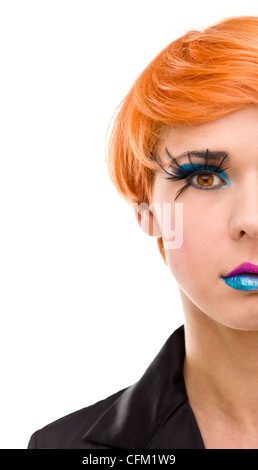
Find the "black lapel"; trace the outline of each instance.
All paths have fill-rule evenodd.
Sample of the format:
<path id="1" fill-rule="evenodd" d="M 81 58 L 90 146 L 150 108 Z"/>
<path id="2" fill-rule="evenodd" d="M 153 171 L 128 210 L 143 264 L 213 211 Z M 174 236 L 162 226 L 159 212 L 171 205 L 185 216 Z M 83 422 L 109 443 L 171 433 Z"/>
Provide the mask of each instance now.
<path id="1" fill-rule="evenodd" d="M 116 448 L 133 449 L 156 448 L 205 448 L 196 422 L 187 399 L 183 375 L 183 366 L 185 354 L 184 333 L 184 327 L 180 326 L 168 339 L 158 354 L 138 382 L 124 390 L 115 402 L 103 412 L 99 418 L 84 435 L 83 439 L 91 442 Z"/>

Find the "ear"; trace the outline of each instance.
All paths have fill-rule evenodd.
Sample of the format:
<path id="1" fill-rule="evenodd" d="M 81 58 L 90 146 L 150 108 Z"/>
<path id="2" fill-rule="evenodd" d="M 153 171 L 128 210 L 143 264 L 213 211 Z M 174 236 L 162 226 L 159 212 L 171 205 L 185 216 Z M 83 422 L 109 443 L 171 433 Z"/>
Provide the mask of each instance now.
<path id="1" fill-rule="evenodd" d="M 135 216 L 138 223 L 142 230 L 148 235 L 153 236 L 158 238 L 162 237 L 162 236 L 158 221 L 152 209 L 145 203 L 137 204 L 138 203 L 132 204 Z"/>

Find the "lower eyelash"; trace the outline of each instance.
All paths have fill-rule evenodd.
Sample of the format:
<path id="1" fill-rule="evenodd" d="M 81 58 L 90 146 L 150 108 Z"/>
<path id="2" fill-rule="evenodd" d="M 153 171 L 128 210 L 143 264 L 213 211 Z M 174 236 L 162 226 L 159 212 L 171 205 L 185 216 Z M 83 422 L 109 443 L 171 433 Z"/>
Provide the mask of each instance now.
<path id="1" fill-rule="evenodd" d="M 192 184 L 188 183 L 180 189 L 176 194 L 176 198 L 175 196 L 174 201 L 179 197 L 181 193 L 185 191 L 189 186 L 192 186 L 190 185 Z"/>

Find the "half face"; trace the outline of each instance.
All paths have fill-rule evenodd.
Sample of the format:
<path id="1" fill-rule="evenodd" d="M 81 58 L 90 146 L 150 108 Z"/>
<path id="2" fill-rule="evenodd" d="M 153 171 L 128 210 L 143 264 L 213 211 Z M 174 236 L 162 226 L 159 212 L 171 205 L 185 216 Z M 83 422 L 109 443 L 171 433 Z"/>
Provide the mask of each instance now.
<path id="1" fill-rule="evenodd" d="M 154 181 L 152 203 L 158 203 L 161 208 L 164 202 L 170 204 L 171 212 L 170 216 L 164 215 L 164 220 L 158 211 L 153 211 L 161 231 L 168 265 L 179 287 L 183 302 L 189 313 L 197 318 L 207 317 L 231 328 L 247 330 L 258 330 L 258 274 L 249 274 L 226 277 L 230 272 L 243 263 L 249 262 L 258 267 L 258 106 L 252 105 L 216 120 L 195 126 L 172 126 L 167 128 L 155 152 L 156 157 L 166 171 L 159 168 Z M 170 226 L 174 221 L 175 206 L 177 202 L 183 203 L 183 242 L 181 247 L 176 249 L 169 248 L 163 232 L 175 228 Z"/>

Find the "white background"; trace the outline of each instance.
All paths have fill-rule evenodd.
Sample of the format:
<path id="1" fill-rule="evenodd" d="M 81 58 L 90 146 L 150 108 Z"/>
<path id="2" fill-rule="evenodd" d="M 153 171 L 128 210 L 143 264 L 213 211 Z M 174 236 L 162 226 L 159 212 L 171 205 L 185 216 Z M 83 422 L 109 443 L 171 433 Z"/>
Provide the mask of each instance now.
<path id="1" fill-rule="evenodd" d="M 203 28 L 227 17 L 241 15 L 258 15 L 257 1 L 228 1 L 118 0 L 99 1 L 61 0 L 7 0 L 0 2 L 0 309 L 1 317 L 0 340 L 1 373 L 0 416 L 0 448 L 26 448 L 31 434 L 39 428 L 58 418 L 98 401 L 134 383 L 139 379 L 171 333 L 184 322 L 177 285 L 159 253 L 155 239 L 144 234 L 137 225 L 131 209 L 118 195 L 110 182 L 104 160 L 106 131 L 113 113 L 142 70 L 166 45 L 189 30 Z"/>

